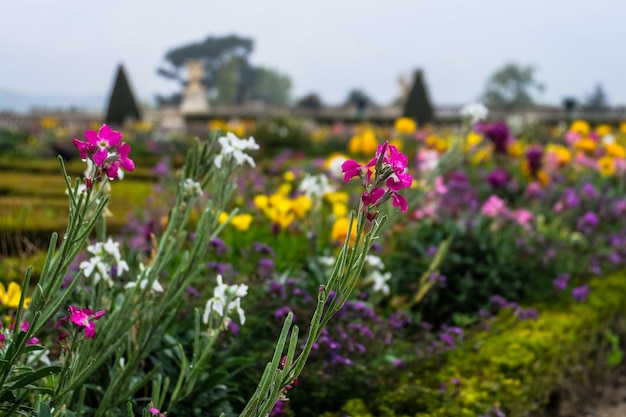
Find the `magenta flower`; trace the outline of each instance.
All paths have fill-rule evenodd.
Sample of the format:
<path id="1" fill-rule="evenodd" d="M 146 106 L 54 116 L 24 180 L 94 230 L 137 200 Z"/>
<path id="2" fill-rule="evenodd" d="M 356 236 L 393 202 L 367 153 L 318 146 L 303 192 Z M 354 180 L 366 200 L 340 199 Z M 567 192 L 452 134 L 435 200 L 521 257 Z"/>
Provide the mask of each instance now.
<path id="1" fill-rule="evenodd" d="M 76 306 L 69 306 L 68 308 L 70 315 L 62 318 L 57 322 L 56 327 L 57 329 L 63 322 L 70 321 L 76 325 L 85 329 L 85 338 L 95 338 L 96 334 L 95 329 L 95 321 L 102 317 L 106 312 L 103 310 L 94 313 L 94 311 L 85 307 L 79 310 Z"/>
<path id="2" fill-rule="evenodd" d="M 91 160 L 96 168 L 92 174 L 87 180 L 87 185 L 90 189 L 93 181 L 100 181 L 103 173 L 111 180 L 118 178 L 118 175 L 120 167 L 130 172 L 134 171 L 135 167 L 134 163 L 129 157 L 131 147 L 125 142 L 121 142 L 122 133 L 111 129 L 108 125 L 103 125 L 98 132 L 91 130 L 87 130 L 84 134 L 86 141 L 80 141 L 74 137 L 73 142 L 80 154 L 83 161 Z"/>
<path id="3" fill-rule="evenodd" d="M 408 204 L 405 198 L 397 193 L 404 188 L 409 188 L 412 184 L 413 178 L 407 171 L 408 159 L 405 155 L 398 151 L 396 147 L 386 142 L 382 145 L 379 145 L 375 157 L 368 162 L 365 166 L 353 160 L 348 160 L 342 164 L 342 171 L 346 182 L 356 176 L 360 178 L 365 189 L 362 195 L 363 209 L 370 221 L 374 219 L 378 213 L 377 206 L 391 198 L 393 206 L 400 208 L 402 212 L 407 212 Z M 376 167 L 375 173 L 369 168 Z M 383 183 L 386 188 L 382 187 Z"/>
<path id="4" fill-rule="evenodd" d="M 101 166 L 107 158 L 110 147 L 118 147 L 119 144 L 122 137 L 122 133 L 112 130 L 108 125 L 103 125 L 98 132 L 91 130 L 85 131 L 84 135 L 86 139 L 90 150 L 93 154 L 93 161 L 97 166 Z"/>

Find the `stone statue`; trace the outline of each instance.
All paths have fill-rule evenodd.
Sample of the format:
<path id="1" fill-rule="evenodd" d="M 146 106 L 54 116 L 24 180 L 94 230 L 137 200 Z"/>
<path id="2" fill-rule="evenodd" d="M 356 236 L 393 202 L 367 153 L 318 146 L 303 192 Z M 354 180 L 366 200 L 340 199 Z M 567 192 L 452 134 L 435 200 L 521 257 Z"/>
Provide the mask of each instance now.
<path id="1" fill-rule="evenodd" d="M 201 81 L 204 75 L 204 63 L 200 60 L 190 60 L 186 62 L 189 76 L 189 80 L 184 90 L 180 110 L 183 115 L 194 114 L 204 114 L 209 112 L 210 108 L 208 100 L 208 93 L 206 88 Z"/>

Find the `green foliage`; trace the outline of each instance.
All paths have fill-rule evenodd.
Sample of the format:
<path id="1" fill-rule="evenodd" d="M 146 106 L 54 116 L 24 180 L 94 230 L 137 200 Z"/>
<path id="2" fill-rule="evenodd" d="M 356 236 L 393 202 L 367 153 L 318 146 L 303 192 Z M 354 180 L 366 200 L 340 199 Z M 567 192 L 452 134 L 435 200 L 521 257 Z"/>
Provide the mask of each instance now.
<path id="1" fill-rule="evenodd" d="M 411 364 L 392 380 L 379 386 L 379 394 L 349 400 L 343 408 L 355 409 L 356 415 L 407 416 L 462 416 L 475 417 L 490 410 L 499 409 L 512 416 L 528 416 L 535 412 L 540 412 L 547 402 L 550 393 L 560 389 L 564 384 L 582 380 L 589 371 L 589 364 L 594 363 L 599 353 L 605 329 L 610 329 L 613 323 L 624 319 L 622 308 L 626 291 L 626 281 L 623 273 L 591 281 L 591 295 L 586 303 L 571 302 L 561 308 L 539 307 L 540 315 L 536 321 L 519 322 L 505 311 L 492 322 L 490 331 L 479 331 L 456 349 L 424 361 Z"/>
<path id="2" fill-rule="evenodd" d="M 543 91 L 543 85 L 535 80 L 535 68 L 531 66 L 523 66 L 513 63 L 508 63 L 492 74 L 488 80 L 483 97 L 485 104 L 489 107 L 511 109 L 517 107 L 532 106 L 535 101 L 532 95 L 533 90 Z"/>

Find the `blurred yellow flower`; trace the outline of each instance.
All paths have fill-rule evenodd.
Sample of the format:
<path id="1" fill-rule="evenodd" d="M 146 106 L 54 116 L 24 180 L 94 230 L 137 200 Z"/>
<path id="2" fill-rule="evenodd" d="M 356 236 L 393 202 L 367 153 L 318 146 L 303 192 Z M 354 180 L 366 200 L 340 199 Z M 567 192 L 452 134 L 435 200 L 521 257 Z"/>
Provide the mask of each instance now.
<path id="1" fill-rule="evenodd" d="M 583 120 L 576 120 L 574 121 L 573 121 L 569 128 L 570 131 L 578 133 L 583 136 L 587 136 L 590 133 L 591 129 L 589 123 Z"/>
<path id="2" fill-rule="evenodd" d="M 226 130 L 235 134 L 236 136 L 241 138 L 245 136 L 246 130 L 246 125 L 243 123 L 237 120 L 231 120 L 233 121 L 229 121 L 226 127 Z"/>
<path id="3" fill-rule="evenodd" d="M 566 165 L 571 161 L 572 157 L 571 152 L 565 147 L 562 145 L 549 144 L 546 148 L 546 153 L 554 154 L 559 165 L 560 166 Z"/>
<path id="4" fill-rule="evenodd" d="M 598 162 L 598 170 L 602 176 L 612 176 L 615 172 L 615 162 L 613 157 L 609 156 L 605 156 L 598 159 L 597 164 Z"/>
<path id="5" fill-rule="evenodd" d="M 619 126 L 619 130 L 621 134 L 626 134 L 626 121 L 622 121 Z"/>
<path id="6" fill-rule="evenodd" d="M 597 126 L 595 130 L 598 136 L 601 137 L 608 135 L 612 133 L 612 128 L 610 125 L 606 124 L 601 124 Z"/>
<path id="7" fill-rule="evenodd" d="M 288 171 L 284 173 L 283 178 L 285 181 L 289 181 L 290 182 L 295 180 L 295 175 L 292 171 Z"/>
<path id="8" fill-rule="evenodd" d="M 341 243 L 345 242 L 348 233 L 349 223 L 350 223 L 349 218 L 345 217 L 337 219 L 334 223 L 332 227 L 331 235 L 331 239 L 336 242 Z M 353 227 L 350 237 L 350 244 L 354 244 L 356 237 L 356 229 L 357 228 Z"/>
<path id="9" fill-rule="evenodd" d="M 57 127 L 59 124 L 59 120 L 53 117 L 43 117 L 40 122 L 40 126 L 44 129 L 51 129 Z"/>
<path id="10" fill-rule="evenodd" d="M 258 195 L 254 197 L 254 203 L 256 207 L 262 210 L 266 209 L 268 207 L 269 201 L 268 197 L 265 195 Z"/>
<path id="11" fill-rule="evenodd" d="M 311 208 L 312 204 L 311 199 L 304 195 L 301 195 L 292 200 L 292 209 L 298 218 L 302 218 Z"/>
<path id="12" fill-rule="evenodd" d="M 235 227 L 237 229 L 241 231 L 246 231 L 248 230 L 253 219 L 253 216 L 250 214 L 238 214 L 240 215 L 235 215 L 231 220 L 231 225 Z"/>
<path id="13" fill-rule="evenodd" d="M 476 165 L 486 162 L 490 161 L 492 152 L 490 147 L 483 147 L 475 152 L 472 156 L 470 160 L 471 164 Z"/>
<path id="14" fill-rule="evenodd" d="M 479 134 L 475 132 L 471 132 L 467 135 L 466 139 L 466 143 L 465 144 L 466 150 L 468 150 L 472 148 L 481 143 L 483 139 L 482 135 Z"/>
<path id="15" fill-rule="evenodd" d="M 17 308 L 19 305 L 20 299 L 22 295 L 21 286 L 14 282 L 10 282 L 7 290 L 4 284 L 0 282 L 0 301 L 2 305 L 8 308 Z M 24 301 L 24 308 L 27 308 L 31 300 L 31 297 L 26 297 Z"/>
<path id="16" fill-rule="evenodd" d="M 508 155 L 514 157 L 521 157 L 524 153 L 524 146 L 521 141 L 516 141 L 514 142 L 508 146 L 507 151 Z"/>
<path id="17" fill-rule="evenodd" d="M 208 130 L 212 132 L 217 131 L 226 132 L 227 130 L 227 126 L 226 122 L 222 119 L 215 119 L 210 121 L 209 121 L 207 125 Z"/>
<path id="18" fill-rule="evenodd" d="M 332 204 L 340 203 L 344 203 L 344 204 L 348 202 L 349 197 L 348 193 L 344 192 L 329 192 L 324 195 L 325 198 Z"/>
<path id="19" fill-rule="evenodd" d="M 626 148 L 625 148 L 621 145 L 617 143 L 611 143 L 604 146 L 607 152 L 607 154 L 613 157 L 622 158 L 626 158 Z"/>
<path id="20" fill-rule="evenodd" d="M 228 213 L 222 211 L 219 216 L 218 219 L 219 224 L 223 224 L 228 218 Z"/>
<path id="21" fill-rule="evenodd" d="M 375 153 L 378 147 L 378 143 L 375 132 L 370 128 L 368 128 L 360 133 L 353 136 L 348 144 L 348 148 L 351 154 L 362 154 L 367 155 Z"/>
<path id="22" fill-rule="evenodd" d="M 595 150 L 596 146 L 596 142 L 593 140 L 589 138 L 581 138 L 574 143 L 574 147 L 579 150 L 586 151 L 591 151 Z"/>
<path id="23" fill-rule="evenodd" d="M 412 119 L 407 117 L 402 117 L 395 120 L 394 129 L 399 133 L 409 135 L 413 134 L 417 130 L 417 126 L 416 122 Z"/>
<path id="24" fill-rule="evenodd" d="M 348 211 L 348 207 L 346 204 L 342 203 L 336 203 L 332 205 L 332 209 L 333 215 L 337 218 L 343 217 L 347 215 Z"/>
<path id="25" fill-rule="evenodd" d="M 395 138 L 390 141 L 390 145 L 394 146 L 396 147 L 398 151 L 402 152 L 404 147 L 404 143 L 402 139 L 398 138 Z"/>

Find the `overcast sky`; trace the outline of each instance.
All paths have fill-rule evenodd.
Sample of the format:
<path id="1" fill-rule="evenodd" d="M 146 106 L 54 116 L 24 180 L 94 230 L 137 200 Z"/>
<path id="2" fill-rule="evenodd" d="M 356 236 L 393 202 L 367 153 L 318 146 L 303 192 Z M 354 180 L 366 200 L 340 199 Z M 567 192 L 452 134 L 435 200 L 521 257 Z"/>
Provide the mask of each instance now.
<path id="1" fill-rule="evenodd" d="M 438 105 L 463 104 L 479 97 L 490 74 L 507 62 L 536 66 L 536 78 L 545 84 L 547 90 L 537 98 L 542 102 L 559 105 L 566 95 L 584 99 L 599 82 L 603 86 L 611 104 L 626 104 L 626 0 L 620 0 L 333 0 L 300 1 L 296 0 L 113 0 L 105 1 L 73 0 L 0 0 L 0 89 L 29 94 L 109 95 L 117 63 L 124 63 L 132 87 L 142 99 L 152 99 L 156 93 L 174 92 L 178 85 L 157 75 L 156 70 L 168 50 L 212 35 L 219 36 L 234 33 L 255 39 L 252 63 L 273 68 L 292 77 L 294 97 L 317 91 L 326 103 L 341 103 L 351 88 L 362 88 L 380 103 L 390 102 L 399 92 L 398 75 L 410 75 L 415 68 L 423 68 L 432 100 Z"/>

